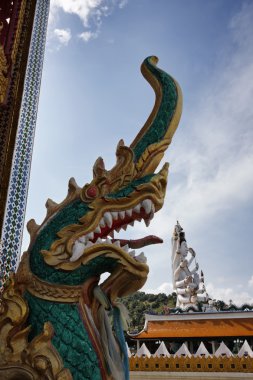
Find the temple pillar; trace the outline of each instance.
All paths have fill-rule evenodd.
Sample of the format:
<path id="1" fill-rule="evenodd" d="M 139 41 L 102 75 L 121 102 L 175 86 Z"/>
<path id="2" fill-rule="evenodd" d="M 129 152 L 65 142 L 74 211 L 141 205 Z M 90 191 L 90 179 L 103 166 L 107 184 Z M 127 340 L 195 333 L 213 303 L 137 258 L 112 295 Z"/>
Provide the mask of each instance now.
<path id="1" fill-rule="evenodd" d="M 20 258 L 21 247 L 28 191 L 31 164 L 39 95 L 47 29 L 47 24 L 50 4 L 49 0 L 26 1 L 18 0 L 7 0 L 1 4 L 0 20 L 2 27 L 2 32 L 0 40 L 0 79 L 6 78 L 6 87 L 1 86 L 0 101 L 0 172 L 2 181 L 0 191 L 0 293 L 11 272 L 15 272 Z"/>

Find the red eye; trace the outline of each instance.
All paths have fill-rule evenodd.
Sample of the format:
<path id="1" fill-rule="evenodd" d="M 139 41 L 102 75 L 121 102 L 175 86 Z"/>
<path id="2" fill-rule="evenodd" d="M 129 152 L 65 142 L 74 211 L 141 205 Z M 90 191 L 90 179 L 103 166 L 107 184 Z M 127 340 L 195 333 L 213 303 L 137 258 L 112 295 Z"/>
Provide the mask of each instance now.
<path id="1" fill-rule="evenodd" d="M 97 195 L 97 188 L 96 186 L 92 186 L 90 187 L 86 190 L 86 192 L 87 196 L 91 198 L 95 198 Z"/>

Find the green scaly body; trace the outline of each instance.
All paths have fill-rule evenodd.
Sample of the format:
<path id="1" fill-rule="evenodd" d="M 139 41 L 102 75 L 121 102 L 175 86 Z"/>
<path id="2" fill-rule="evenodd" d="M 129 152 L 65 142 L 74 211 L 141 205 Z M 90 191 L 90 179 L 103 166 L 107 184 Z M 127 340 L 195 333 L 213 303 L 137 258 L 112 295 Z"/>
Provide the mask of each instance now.
<path id="1" fill-rule="evenodd" d="M 101 379 L 99 359 L 82 321 L 77 304 L 58 303 L 37 298 L 26 291 L 25 296 L 29 306 L 29 315 L 28 322 L 31 326 L 31 339 L 42 331 L 44 322 L 50 321 L 54 327 L 55 333 L 52 342 L 62 357 L 65 367 L 70 369 L 74 380 L 88 379 L 97 380 Z M 31 272 L 40 279 L 50 284 L 79 285 L 84 283 L 87 279 L 105 272 L 112 272 L 117 265 L 117 260 L 106 257 L 97 257 L 85 265 L 81 265 L 73 271 L 67 271 L 55 268 L 46 264 L 41 253 L 42 250 L 50 250 L 52 243 L 59 239 L 57 233 L 65 227 L 73 224 L 81 226 L 80 219 L 91 211 L 88 204 L 79 199 L 71 202 L 53 216 L 40 231 L 33 244 L 29 249 Z M 162 97 L 158 111 L 143 135 L 133 143 L 131 147 L 134 154 L 134 161 L 137 162 L 147 148 L 162 141 L 167 131 L 176 111 L 178 96 L 178 89 L 174 81 L 168 74 L 157 68 L 150 57 L 144 61 L 143 66 L 162 88 Z M 134 180 L 124 188 L 120 188 L 117 192 L 106 194 L 107 198 L 121 200 L 129 197 L 138 187 L 151 181 L 155 174 L 151 173 Z M 118 336 L 122 336 L 119 325 L 117 323 Z"/>

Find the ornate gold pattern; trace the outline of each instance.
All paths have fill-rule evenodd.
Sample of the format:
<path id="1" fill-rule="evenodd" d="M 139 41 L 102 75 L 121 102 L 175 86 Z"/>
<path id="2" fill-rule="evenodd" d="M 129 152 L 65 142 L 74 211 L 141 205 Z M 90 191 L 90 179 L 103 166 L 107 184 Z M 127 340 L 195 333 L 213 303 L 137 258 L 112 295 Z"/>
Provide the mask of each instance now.
<path id="1" fill-rule="evenodd" d="M 49 380 L 72 380 L 72 376 L 68 369 L 64 368 L 61 358 L 51 342 L 54 331 L 52 326 L 49 322 L 44 324 L 44 331 L 30 342 L 28 342 L 28 335 L 31 327 L 25 325 L 28 314 L 28 306 L 18 290 L 15 287 L 14 276 L 12 276 L 9 284 L 2 296 L 2 300 L 0 306 L 0 378 L 9 379 L 16 379 L 38 380 L 42 379 Z"/>
<path id="2" fill-rule="evenodd" d="M 92 259 L 103 254 L 107 257 L 114 258 L 120 261 L 120 264 L 110 278 L 103 285 L 104 291 L 105 289 L 109 290 L 114 283 L 115 293 L 110 295 L 112 300 L 131 293 L 138 290 L 146 281 L 148 272 L 148 266 L 133 259 L 130 255 L 123 253 L 115 246 L 111 246 L 107 248 L 101 245 L 99 248 L 93 248 L 93 251 L 82 260 L 83 264 Z M 29 256 L 27 252 L 25 252 L 17 272 L 16 281 L 19 287 L 28 290 L 33 295 L 39 298 L 50 301 L 69 303 L 78 303 L 84 291 L 83 286 L 75 286 L 52 284 L 41 280 L 31 272 L 29 265 Z M 132 280 L 128 283 L 130 276 Z M 142 269 L 144 265 L 145 270 Z M 98 278 L 96 282 L 100 281 Z"/>
<path id="3" fill-rule="evenodd" d="M 6 97 L 9 81 L 9 80 L 7 76 L 6 77 L 8 69 L 7 60 L 5 55 L 3 46 L 1 44 L 0 47 L 0 103 L 3 103 Z M 3 27 L 0 27 L 0 33 L 2 28 Z"/>
<path id="4" fill-rule="evenodd" d="M 45 300 L 57 302 L 72 303 L 77 303 L 79 300 L 82 293 L 82 286 L 72 286 L 66 285 L 52 284 L 45 282 L 41 280 L 30 271 L 29 262 L 29 256 L 27 252 L 25 252 L 21 261 L 16 278 L 16 282 L 18 283 L 18 286 L 23 287 L 29 291 L 33 295 L 37 297 Z"/>
<path id="5" fill-rule="evenodd" d="M 105 353 L 107 346 L 113 343 L 115 353 L 119 348 L 117 340 L 124 345 L 119 319 L 121 316 L 115 302 L 117 298 L 130 294 L 141 288 L 146 281 L 149 270 L 144 257 L 131 256 L 123 248 L 102 239 L 126 224 L 133 224 L 135 220 L 144 219 L 147 225 L 154 215 L 163 205 L 167 182 L 168 164 L 165 164 L 158 174 L 154 173 L 175 131 L 179 118 L 181 104 L 176 108 L 177 97 L 180 91 L 176 91 L 174 83 L 169 83 L 173 88 L 171 99 L 163 97 L 161 84 L 151 74 L 145 73 L 156 92 L 156 102 L 151 116 L 148 120 L 148 124 L 166 100 L 171 106 L 169 112 L 162 110 L 161 115 L 166 115 L 165 119 L 161 118 L 164 125 L 159 128 L 159 124 L 148 127 L 150 132 L 141 141 L 139 147 L 135 149 L 134 145 L 146 133 L 145 126 L 130 147 L 125 146 L 123 140 L 119 142 L 116 152 L 116 165 L 110 170 L 106 170 L 102 158 L 98 158 L 93 167 L 93 181 L 82 188 L 78 187 L 74 179 L 70 179 L 68 194 L 64 201 L 58 204 L 49 199 L 46 204 L 47 210 L 46 218 L 40 226 L 33 220 L 27 224 L 31 237 L 30 247 L 23 257 L 16 276 L 16 289 L 11 284 L 13 291 L 3 306 L 2 314 L 3 318 L 1 334 L 4 338 L 2 343 L 4 352 L 3 363 L 0 363 L 0 372 L 9 371 L 9 378 L 18 378 L 54 380 L 72 379 L 69 371 L 65 369 L 58 353 L 52 344 L 53 328 L 49 322 L 44 324 L 44 331 L 28 343 L 29 328 L 26 324 L 28 309 L 26 302 L 17 291 L 26 291 L 26 297 L 31 306 L 29 319 L 34 326 L 42 316 L 44 321 L 52 321 L 57 332 L 57 338 L 53 341 L 66 363 L 70 363 L 65 356 L 65 351 L 70 347 L 74 355 L 71 359 L 71 371 L 75 378 L 77 370 L 83 375 L 87 369 L 86 362 L 81 371 L 74 366 L 80 355 L 79 347 L 89 338 L 96 352 L 91 358 L 92 349 L 85 345 L 83 351 L 88 350 L 91 363 L 97 363 L 97 355 L 100 361 L 99 366 L 103 379 L 116 378 L 113 374 L 113 366 L 109 362 L 121 363 L 120 356 Z M 106 218 L 106 213 L 120 212 L 127 211 L 122 213 L 124 217 L 111 224 L 103 225 L 102 218 Z M 111 308 L 113 312 L 116 339 L 114 340 L 110 331 L 107 312 Z M 82 239 L 86 243 L 85 235 L 90 233 L 93 238 L 92 245 L 83 245 L 77 255 L 76 248 Z M 67 325 L 59 321 L 59 313 L 64 309 L 69 320 L 74 321 L 68 330 Z M 99 287 L 97 274 L 108 268 L 111 274 Z M 78 345 L 68 346 L 69 337 L 74 331 L 72 327 L 77 328 L 73 338 Z M 20 311 L 10 312 L 12 303 L 23 307 Z M 78 333 L 83 325 L 88 333 L 88 337 Z M 70 284 L 84 282 L 78 286 L 61 285 L 65 280 Z M 101 236 L 99 242 L 94 235 L 96 228 Z M 166 89 L 172 88 L 167 84 L 160 78 Z M 67 303 L 78 303 L 78 307 L 74 305 L 63 305 Z M 55 303 L 52 308 L 50 302 L 42 302 L 40 299 Z M 88 278 L 90 268 L 90 276 L 97 275 L 91 279 Z M 172 128 L 167 132 L 172 119 Z M 110 265 L 102 267 L 105 261 Z M 60 331 L 64 333 L 59 341 Z M 66 273 L 76 269 L 76 273 Z M 109 302 L 104 305 L 104 298 Z M 113 260 L 102 260 L 106 257 Z M 137 206 L 137 211 L 132 211 Z"/>
<path id="6" fill-rule="evenodd" d="M 24 0 L 21 3 L 21 8 L 20 6 L 18 21 L 15 36 L 14 42 L 11 56 L 12 62 L 13 64 L 16 60 L 17 55 L 20 42 L 21 35 L 24 19 L 25 11 L 27 3 L 27 2 L 28 1 Z"/>
<path id="7" fill-rule="evenodd" d="M 248 372 L 253 373 L 253 362 L 252 358 L 248 357 L 241 357 L 243 358 L 235 357 L 210 357 L 206 358 L 204 357 L 200 358 L 191 356 L 193 357 L 149 357 L 151 358 L 143 357 L 132 357 L 129 359 L 130 369 L 132 371 L 156 371 L 179 372 Z"/>
<path id="8" fill-rule="evenodd" d="M 32 29 L 34 20 L 36 1 L 30 0 L 16 0 L 14 1 L 6 0 L 1 2 L 10 8 L 8 27 L 6 24 L 6 37 L 8 35 L 4 42 L 5 55 L 8 59 L 8 86 L 6 96 L 4 100 L 4 105 L 0 110 L 0 127 L 2 132 L 0 138 L 1 149 L 0 158 L 0 175 L 1 179 L 0 200 L 0 229 L 4 235 L 3 225 L 4 219 L 4 212 L 8 202 L 7 191 L 11 184 L 10 172 L 13 164 L 13 159 L 16 135 L 19 119 L 22 96 L 24 93 L 24 82 L 30 43 Z M 3 278 L 4 282 L 7 277 L 7 274 L 13 266 L 13 260 L 9 260 L 10 263 L 7 264 L 1 269 L 5 271 Z M 19 251 L 20 241 L 15 244 L 18 248 L 12 252 Z M 18 235 L 18 228 L 14 227 L 15 235 Z M 22 166 L 21 171 L 24 170 L 24 166 Z M 11 250 L 7 255 L 11 255 Z"/>
<path id="9" fill-rule="evenodd" d="M 98 246 L 95 253 L 94 247 L 87 248 L 85 256 L 74 262 L 68 261 L 71 255 L 72 247 L 76 239 L 77 239 L 85 233 L 87 234 L 95 229 L 103 215 L 106 211 L 121 210 L 132 208 L 147 197 L 152 200 L 156 212 L 162 207 L 166 189 L 168 170 L 168 164 L 165 164 L 161 171 L 153 177 L 150 181 L 139 186 L 138 191 L 133 191 L 129 197 L 121 198 L 105 198 L 101 196 L 95 199 L 88 207 L 92 210 L 84 216 L 80 221 L 82 225 L 69 225 L 58 232 L 59 239 L 53 243 L 49 251 L 42 251 L 45 261 L 48 265 L 67 270 L 74 270 L 82 264 L 87 263 L 91 257 L 94 258 L 96 253 L 101 254 L 101 250 L 107 251 L 108 247 L 105 243 Z M 123 250 L 110 245 L 110 251 L 114 250 L 118 255 L 117 259 L 125 258 L 129 263 L 136 264 L 136 260 L 133 260 L 130 256 L 125 254 Z M 39 230 L 39 226 L 33 227 L 29 226 L 29 230 L 32 230 L 32 242 Z M 80 188 L 74 193 L 70 194 L 71 199 L 80 193 Z M 147 265 L 138 263 L 144 272 Z M 99 191 L 104 191 L 98 185 Z M 63 203 L 68 202 L 66 197 Z M 50 211 L 47 215 L 52 215 Z M 57 209 L 62 206 L 58 205 Z"/>
<path id="10" fill-rule="evenodd" d="M 135 169 L 134 158 L 134 154 L 131 148 L 124 145 L 124 141 L 121 139 L 118 144 L 116 151 L 116 165 L 112 169 L 108 171 L 105 169 L 103 159 L 100 157 L 97 159 L 93 167 L 93 177 L 94 179 L 91 184 L 86 185 L 83 189 L 81 193 L 81 198 L 85 201 L 90 201 L 93 199 L 87 194 L 87 190 L 92 186 L 97 186 L 98 191 L 95 197 L 99 197 L 117 191 L 126 186 L 134 179 Z"/>

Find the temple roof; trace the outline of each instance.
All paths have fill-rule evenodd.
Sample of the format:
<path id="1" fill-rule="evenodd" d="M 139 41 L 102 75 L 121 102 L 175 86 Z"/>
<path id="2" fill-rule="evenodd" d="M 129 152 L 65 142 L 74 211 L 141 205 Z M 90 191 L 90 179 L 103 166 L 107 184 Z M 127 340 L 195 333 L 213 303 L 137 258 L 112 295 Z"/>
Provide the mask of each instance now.
<path id="1" fill-rule="evenodd" d="M 172 315 L 163 316 L 145 315 L 145 325 L 143 330 L 139 334 L 129 336 L 134 339 L 138 339 L 185 338 L 204 338 L 213 337 L 217 338 L 222 337 L 246 337 L 253 336 L 253 312 L 231 312 L 223 313 L 217 312 L 219 313 L 189 313 L 177 315 L 176 314 Z"/>

